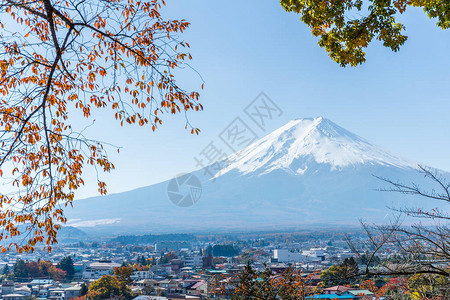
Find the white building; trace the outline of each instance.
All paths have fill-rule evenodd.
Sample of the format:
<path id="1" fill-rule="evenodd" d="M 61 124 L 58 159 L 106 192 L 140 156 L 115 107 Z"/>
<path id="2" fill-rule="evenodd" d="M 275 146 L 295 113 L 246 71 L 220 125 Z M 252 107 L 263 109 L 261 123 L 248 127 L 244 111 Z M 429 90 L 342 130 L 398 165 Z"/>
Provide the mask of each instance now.
<path id="1" fill-rule="evenodd" d="M 275 249 L 273 254 L 273 258 L 277 260 L 278 262 L 282 263 L 286 263 L 293 262 L 291 263 L 300 262 L 305 262 L 307 257 L 300 253 L 292 252 L 286 249 Z"/>
<path id="2" fill-rule="evenodd" d="M 132 272 L 134 273 L 131 276 L 132 279 L 136 281 L 138 281 L 144 279 L 149 279 L 153 278 L 153 272 L 149 270 L 143 271 L 136 271 L 138 270 Z"/>
<path id="3" fill-rule="evenodd" d="M 189 256 L 185 257 L 184 261 L 186 267 L 195 268 L 204 266 L 203 265 L 203 260 L 202 256 L 195 255 L 193 256 Z"/>
<path id="4" fill-rule="evenodd" d="M 109 261 L 98 261 L 100 262 L 96 262 L 84 265 L 83 268 L 82 278 L 85 279 L 92 279 L 96 280 L 100 278 L 105 275 L 109 275 L 113 274 L 115 266 L 116 267 L 120 267 L 121 265 L 120 264 Z"/>
<path id="5" fill-rule="evenodd" d="M 302 253 L 306 258 L 307 256 L 308 261 L 321 261 L 325 260 L 326 253 L 324 248 L 312 248 L 309 250 L 303 250 Z"/>

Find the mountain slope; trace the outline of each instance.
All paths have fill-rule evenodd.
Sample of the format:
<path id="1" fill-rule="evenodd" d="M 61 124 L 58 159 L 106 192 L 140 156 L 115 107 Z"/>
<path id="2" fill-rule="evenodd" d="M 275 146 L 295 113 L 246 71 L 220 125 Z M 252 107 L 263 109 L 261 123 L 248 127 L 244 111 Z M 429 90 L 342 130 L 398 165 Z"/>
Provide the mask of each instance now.
<path id="1" fill-rule="evenodd" d="M 180 207 L 173 204 L 167 196 L 168 181 L 124 193 L 76 201 L 73 210 L 68 212 L 69 225 L 79 227 L 86 231 L 105 231 L 112 233 L 184 232 L 195 231 L 270 229 L 290 228 L 307 224 L 356 224 L 361 217 L 376 221 L 383 220 L 388 212 L 387 206 L 399 207 L 405 204 L 401 195 L 374 191 L 384 185 L 371 174 L 407 182 L 419 181 L 420 177 L 415 170 L 415 165 L 385 151 L 328 120 L 322 118 L 294 120 L 226 159 L 225 167 L 212 178 L 205 177 L 204 169 L 191 173 L 201 180 L 202 188 L 200 200 L 191 207 Z"/>
<path id="2" fill-rule="evenodd" d="M 265 174 L 277 169 L 283 169 L 298 174 L 303 174 L 312 163 L 321 164 L 330 166 L 331 170 L 341 169 L 346 167 L 364 164 L 390 166 L 405 168 L 415 167 L 416 166 L 371 144 L 367 141 L 326 119 L 320 117 L 313 119 L 300 119 L 291 121 L 285 125 L 241 151 L 229 157 L 230 165 L 220 173 L 222 174 L 235 169 L 245 174 L 257 172 Z"/>

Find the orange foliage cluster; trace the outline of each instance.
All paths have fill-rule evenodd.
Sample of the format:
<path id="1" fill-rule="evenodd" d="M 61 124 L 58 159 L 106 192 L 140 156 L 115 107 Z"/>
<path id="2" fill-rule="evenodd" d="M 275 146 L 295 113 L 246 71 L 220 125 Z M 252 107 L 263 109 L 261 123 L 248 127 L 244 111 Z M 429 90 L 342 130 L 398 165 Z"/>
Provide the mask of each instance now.
<path id="1" fill-rule="evenodd" d="M 192 57 L 178 49 L 189 48 L 189 43 L 178 40 L 178 35 L 188 28 L 189 23 L 183 20 L 164 20 L 159 13 L 164 0 L 139 1 L 131 0 L 90 0 L 81 2 L 40 0 L 36 1 L 6 0 L 0 4 L 0 107 L 0 179 L 11 181 L 15 192 L 0 194 L 0 226 L 4 229 L 0 234 L 0 240 L 10 239 L 11 243 L 1 250 L 34 251 L 35 244 L 43 242 L 48 251 L 57 240 L 57 231 L 66 220 L 63 213 L 65 208 L 72 205 L 75 191 L 84 184 L 82 176 L 83 167 L 88 165 L 105 172 L 114 169 L 101 142 L 89 139 L 75 129 L 69 118 L 69 113 L 79 109 L 86 118 L 91 118 L 94 109 L 109 108 L 121 124 L 149 125 L 154 130 L 162 123 L 161 114 L 165 112 L 174 113 L 202 110 L 198 92 L 187 92 L 178 85 L 172 72 Z M 98 189 L 101 194 L 106 193 L 106 184 L 98 179 Z M 187 123 L 192 133 L 200 132 Z"/>
<path id="2" fill-rule="evenodd" d="M 319 273 L 315 272 L 304 275 L 300 270 L 290 268 L 280 274 L 273 274 L 271 270 L 267 269 L 263 272 L 258 272 L 247 268 L 238 274 L 230 276 L 220 275 L 214 277 L 210 284 L 211 288 L 211 293 L 221 296 L 230 296 L 236 299 L 243 299 L 247 297 L 264 300 L 271 299 L 304 299 L 308 296 L 312 295 L 321 289 L 321 285 L 312 279 Z"/>

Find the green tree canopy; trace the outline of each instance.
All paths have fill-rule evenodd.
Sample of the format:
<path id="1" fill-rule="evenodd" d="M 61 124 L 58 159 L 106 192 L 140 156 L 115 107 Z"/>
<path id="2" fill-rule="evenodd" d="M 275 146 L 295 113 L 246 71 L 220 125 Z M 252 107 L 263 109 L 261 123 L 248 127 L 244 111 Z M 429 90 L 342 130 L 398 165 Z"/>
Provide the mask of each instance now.
<path id="1" fill-rule="evenodd" d="M 9 268 L 8 264 L 5 264 L 4 269 L 3 267 L 2 274 L 4 275 L 8 275 L 9 273 Z"/>
<path id="2" fill-rule="evenodd" d="M 14 265 L 14 274 L 15 278 L 19 280 L 23 280 L 27 279 L 29 275 L 28 272 L 25 261 L 19 258 Z"/>
<path id="3" fill-rule="evenodd" d="M 326 270 L 322 272 L 321 276 L 321 280 L 324 282 L 325 286 L 340 285 L 348 285 L 355 284 L 358 280 L 357 274 L 359 274 L 358 270 L 358 266 L 356 260 L 352 257 L 350 258 L 346 258 L 342 263 L 337 266 L 333 266 Z"/>
<path id="4" fill-rule="evenodd" d="M 121 294 L 120 287 L 120 282 L 115 276 L 105 275 L 96 281 L 94 281 L 89 287 L 88 299 L 110 299 L 118 296 Z"/>
<path id="5" fill-rule="evenodd" d="M 66 272 L 66 278 L 70 280 L 73 279 L 75 272 L 73 261 L 70 255 L 62 259 L 61 260 L 57 265 L 57 269 L 58 268 Z"/>
<path id="6" fill-rule="evenodd" d="M 385 47 L 389 47 L 394 51 L 398 51 L 408 38 L 404 33 L 405 26 L 397 20 L 398 16 L 406 12 L 407 8 L 414 7 L 422 8 L 429 17 L 437 19 L 437 26 L 447 30 L 450 26 L 450 1 L 446 0 L 396 0 L 390 1 L 378 0 L 281 0 L 281 4 L 286 11 L 298 13 L 302 21 L 310 27 L 313 35 L 320 38 L 318 44 L 328 52 L 331 58 L 342 66 L 350 65 L 355 66 L 366 61 L 364 49 L 375 39 L 381 41 Z"/>

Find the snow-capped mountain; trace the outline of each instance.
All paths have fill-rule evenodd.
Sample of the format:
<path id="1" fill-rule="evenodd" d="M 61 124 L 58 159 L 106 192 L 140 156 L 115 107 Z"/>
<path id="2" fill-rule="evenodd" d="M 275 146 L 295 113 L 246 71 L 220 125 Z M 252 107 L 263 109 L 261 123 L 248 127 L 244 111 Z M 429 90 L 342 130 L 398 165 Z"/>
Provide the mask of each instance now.
<path id="1" fill-rule="evenodd" d="M 385 219 L 390 212 L 387 207 L 410 205 L 414 204 L 405 200 L 403 195 L 375 191 L 385 184 L 372 175 L 408 182 L 422 182 L 414 164 L 391 154 L 324 118 L 293 120 L 224 160 L 222 169 L 217 171 L 214 176 L 206 176 L 206 169 L 198 170 L 174 182 L 168 181 L 127 192 L 76 201 L 72 210 L 68 211 L 69 225 L 89 230 L 106 230 L 111 233 L 136 233 L 229 230 L 274 229 L 299 227 L 305 224 L 357 224 L 359 217 L 377 221 Z M 186 205 L 186 199 L 195 203 L 191 206 Z M 179 200 L 180 206 L 172 203 Z"/>
<path id="2" fill-rule="evenodd" d="M 351 166 L 355 166 L 364 164 L 390 166 L 402 168 L 408 168 L 416 166 L 373 145 L 364 139 L 350 132 L 330 121 L 321 117 L 311 119 L 297 119 L 290 122 L 237 153 L 229 157 L 229 165 L 219 173 L 222 175 L 232 170 L 237 170 L 243 174 L 258 173 L 267 174 L 274 170 L 281 169 L 294 174 L 304 174 L 312 164 L 328 165 L 332 171 Z"/>

